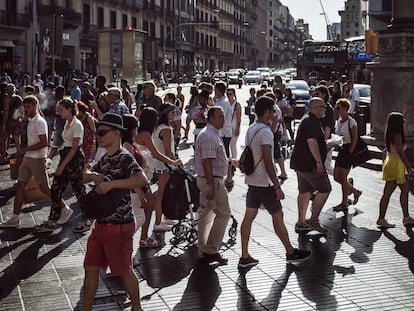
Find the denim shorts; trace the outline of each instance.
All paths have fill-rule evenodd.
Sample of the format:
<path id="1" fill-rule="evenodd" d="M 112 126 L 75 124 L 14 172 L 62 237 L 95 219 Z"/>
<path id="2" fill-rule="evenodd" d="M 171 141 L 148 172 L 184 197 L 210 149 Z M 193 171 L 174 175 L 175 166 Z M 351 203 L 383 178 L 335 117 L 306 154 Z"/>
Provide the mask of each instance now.
<path id="1" fill-rule="evenodd" d="M 282 209 L 281 201 L 277 199 L 275 188 L 274 186 L 265 187 L 261 187 L 253 186 L 249 185 L 246 197 L 246 204 L 247 208 L 253 208 L 258 209 L 262 204 L 270 214 L 274 214 Z"/>

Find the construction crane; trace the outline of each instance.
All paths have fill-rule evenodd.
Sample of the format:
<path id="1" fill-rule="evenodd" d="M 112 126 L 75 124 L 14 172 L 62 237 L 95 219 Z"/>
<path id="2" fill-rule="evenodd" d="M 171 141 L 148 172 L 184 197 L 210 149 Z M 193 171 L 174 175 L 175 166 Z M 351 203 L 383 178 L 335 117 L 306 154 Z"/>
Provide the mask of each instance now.
<path id="1" fill-rule="evenodd" d="M 322 10 L 322 14 L 321 12 L 320 15 L 324 15 L 325 20 L 327 28 L 330 34 L 331 40 L 335 40 L 335 36 L 333 32 L 333 29 L 328 17 L 327 13 L 326 13 L 323 5 L 322 0 L 319 0 L 320 5 L 321 5 Z"/>

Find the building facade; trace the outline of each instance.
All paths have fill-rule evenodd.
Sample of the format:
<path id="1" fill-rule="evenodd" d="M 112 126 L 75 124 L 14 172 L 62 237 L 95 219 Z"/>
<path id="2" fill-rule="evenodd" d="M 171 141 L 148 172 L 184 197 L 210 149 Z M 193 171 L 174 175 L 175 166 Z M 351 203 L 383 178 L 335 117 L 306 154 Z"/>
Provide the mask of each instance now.
<path id="1" fill-rule="evenodd" d="M 345 0 L 345 9 L 338 12 L 341 18 L 341 39 L 345 39 L 353 37 L 356 37 L 364 35 L 366 20 L 366 13 L 363 9 L 361 0 Z"/>
<path id="2" fill-rule="evenodd" d="M 172 76 L 184 78 L 198 71 L 228 70 L 230 68 L 253 68 L 264 66 L 281 68 L 293 65 L 297 48 L 301 46 L 301 41 L 308 37 L 303 21 L 297 25 L 286 7 L 279 0 L 107 0 L 5 0 L 0 2 L 0 72 L 6 72 L 11 76 L 17 76 L 26 73 L 34 74 L 39 72 L 48 77 L 56 73 L 64 76 L 75 72 L 87 72 L 94 75 L 100 73 L 99 54 L 104 47 L 99 47 L 99 31 L 120 31 L 137 30 L 145 36 L 143 54 L 144 71 L 148 73 L 146 77 L 156 77 L 159 72 L 167 72 Z M 122 76 L 122 70 L 116 70 L 114 76 L 108 77 L 110 81 L 118 81 Z"/>

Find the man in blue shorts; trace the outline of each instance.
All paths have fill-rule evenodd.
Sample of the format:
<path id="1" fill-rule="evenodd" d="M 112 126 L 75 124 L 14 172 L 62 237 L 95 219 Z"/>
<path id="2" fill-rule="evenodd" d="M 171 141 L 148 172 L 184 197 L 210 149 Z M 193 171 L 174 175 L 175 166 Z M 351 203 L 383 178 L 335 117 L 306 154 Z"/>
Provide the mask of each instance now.
<path id="1" fill-rule="evenodd" d="M 253 152 L 254 164 L 255 169 L 252 174 L 245 176 L 245 182 L 248 186 L 248 191 L 246 197 L 246 211 L 241 226 L 242 252 L 242 256 L 239 261 L 238 268 L 245 268 L 258 264 L 258 260 L 251 257 L 248 251 L 248 245 L 252 223 L 256 216 L 259 208 L 262 204 L 272 216 L 275 233 L 280 239 L 286 250 L 286 258 L 287 262 L 299 262 L 309 257 L 312 252 L 296 249 L 291 245 L 286 227 L 283 220 L 283 214 L 280 200 L 284 199 L 284 195 L 277 177 L 274 164 L 273 153 L 274 144 L 273 133 L 268 125 L 273 117 L 274 101 L 271 97 L 263 96 L 256 101 L 255 108 L 255 112 L 257 116 L 257 121 L 250 126 L 246 134 L 245 141 L 245 146 L 249 145 Z"/>

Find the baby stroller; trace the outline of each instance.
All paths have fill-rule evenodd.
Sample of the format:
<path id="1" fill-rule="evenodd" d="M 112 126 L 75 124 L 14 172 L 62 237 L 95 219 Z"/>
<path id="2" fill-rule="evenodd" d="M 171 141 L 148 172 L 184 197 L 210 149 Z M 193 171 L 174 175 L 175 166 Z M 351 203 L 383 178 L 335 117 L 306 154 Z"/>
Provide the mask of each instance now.
<path id="1" fill-rule="evenodd" d="M 194 212 L 196 212 L 200 203 L 200 193 L 196 183 L 196 178 L 181 166 L 180 166 L 170 171 L 170 177 L 166 186 L 162 202 L 162 210 L 164 215 L 169 219 L 180 221 L 172 227 L 172 232 L 173 236 L 170 240 L 171 244 L 175 245 L 186 242 L 190 245 L 194 245 L 197 240 L 197 227 L 198 221 L 194 216 Z M 228 233 L 232 241 L 235 240 L 237 232 L 237 222 L 232 215 L 233 222 Z"/>

